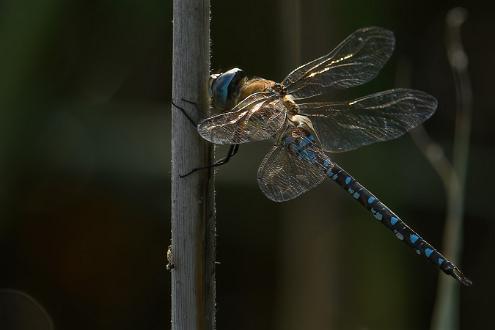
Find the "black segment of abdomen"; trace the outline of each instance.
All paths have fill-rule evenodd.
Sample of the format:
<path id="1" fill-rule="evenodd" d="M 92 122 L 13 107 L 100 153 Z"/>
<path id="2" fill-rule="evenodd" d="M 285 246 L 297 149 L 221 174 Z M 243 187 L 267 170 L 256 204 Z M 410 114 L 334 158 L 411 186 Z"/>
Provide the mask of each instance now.
<path id="1" fill-rule="evenodd" d="M 326 169 L 328 176 L 346 191 L 351 194 L 352 198 L 358 201 L 363 206 L 372 213 L 373 217 L 384 225 L 395 234 L 396 238 L 403 241 L 412 248 L 419 254 L 425 257 L 447 274 L 455 277 L 453 271 L 456 266 L 447 259 L 417 233 L 412 229 L 374 195 L 357 181 L 337 164 L 332 162 L 330 168 Z"/>

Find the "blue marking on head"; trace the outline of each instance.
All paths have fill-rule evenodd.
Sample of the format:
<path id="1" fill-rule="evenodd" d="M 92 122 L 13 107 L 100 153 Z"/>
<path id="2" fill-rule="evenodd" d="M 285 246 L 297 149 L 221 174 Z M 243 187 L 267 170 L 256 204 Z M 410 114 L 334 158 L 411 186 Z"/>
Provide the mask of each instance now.
<path id="1" fill-rule="evenodd" d="M 398 218 L 393 216 L 390 218 L 390 222 L 393 226 L 394 225 L 398 222 Z"/>
<path id="2" fill-rule="evenodd" d="M 442 264 L 444 261 L 444 259 L 442 258 L 438 258 L 437 263 L 439 264 L 437 265 L 442 265 Z"/>
<path id="3" fill-rule="evenodd" d="M 426 256 L 429 257 L 430 257 L 431 253 L 432 255 L 433 249 L 429 248 L 428 249 L 427 247 L 424 251 Z"/>
<path id="4" fill-rule="evenodd" d="M 411 234 L 410 237 L 410 242 L 413 244 L 417 243 L 416 242 L 419 238 L 420 237 L 414 234 Z"/>
<path id="5" fill-rule="evenodd" d="M 376 200 L 375 197 L 371 196 L 369 197 L 367 202 L 369 203 L 367 204 L 371 204 Z"/>
<path id="6" fill-rule="evenodd" d="M 336 174 L 331 170 L 333 169 L 329 169 L 327 172 L 327 174 L 330 178 L 331 177 Z"/>
<path id="7" fill-rule="evenodd" d="M 323 165 L 325 168 L 329 168 L 331 164 L 331 163 L 330 159 L 326 158 L 323 163 Z M 326 173 L 330 176 L 332 175 L 328 174 L 328 172 L 331 172 L 331 169 Z"/>
<path id="8" fill-rule="evenodd" d="M 352 180 L 352 178 L 348 176 L 347 178 L 346 176 L 345 183 L 346 184 L 350 184 Z"/>
<path id="9" fill-rule="evenodd" d="M 215 103 L 219 107 L 223 108 L 227 105 L 229 96 L 229 87 L 234 77 L 239 74 L 243 74 L 242 70 L 238 68 L 234 68 L 221 74 L 215 78 L 211 85 L 211 93 Z"/>
<path id="10" fill-rule="evenodd" d="M 335 174 L 332 178 L 333 180 L 337 180 L 338 178 L 338 174 Z"/>
<path id="11" fill-rule="evenodd" d="M 353 195 L 353 196 L 355 199 L 359 199 L 360 195 L 358 192 L 355 192 Z"/>

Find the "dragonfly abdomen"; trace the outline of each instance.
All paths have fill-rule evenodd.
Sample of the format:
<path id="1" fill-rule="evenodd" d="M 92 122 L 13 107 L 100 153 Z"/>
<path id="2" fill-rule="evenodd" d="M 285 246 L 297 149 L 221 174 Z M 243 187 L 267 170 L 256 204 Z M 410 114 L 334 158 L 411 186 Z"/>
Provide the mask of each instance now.
<path id="1" fill-rule="evenodd" d="M 472 284 L 470 280 L 464 276 L 460 270 L 449 260 L 439 252 L 416 232 L 411 228 L 375 196 L 357 181 L 348 173 L 337 164 L 333 162 L 328 158 L 323 159 L 322 164 L 328 177 L 334 181 L 345 190 L 357 201 L 368 210 L 369 210 L 375 219 L 381 223 L 395 234 L 396 238 L 402 241 L 415 250 L 418 255 L 422 255 L 438 267 L 447 274 L 455 278 L 463 284 L 468 286 Z"/>

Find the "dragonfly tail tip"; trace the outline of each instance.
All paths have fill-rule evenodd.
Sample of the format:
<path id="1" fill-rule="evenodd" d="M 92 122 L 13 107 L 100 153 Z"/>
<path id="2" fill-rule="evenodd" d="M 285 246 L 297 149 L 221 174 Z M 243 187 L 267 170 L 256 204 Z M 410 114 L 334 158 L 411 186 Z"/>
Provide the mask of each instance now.
<path id="1" fill-rule="evenodd" d="M 452 275 L 461 283 L 466 286 L 470 286 L 473 284 L 471 280 L 464 276 L 464 275 L 459 269 L 455 268 L 454 268 L 452 272 Z"/>

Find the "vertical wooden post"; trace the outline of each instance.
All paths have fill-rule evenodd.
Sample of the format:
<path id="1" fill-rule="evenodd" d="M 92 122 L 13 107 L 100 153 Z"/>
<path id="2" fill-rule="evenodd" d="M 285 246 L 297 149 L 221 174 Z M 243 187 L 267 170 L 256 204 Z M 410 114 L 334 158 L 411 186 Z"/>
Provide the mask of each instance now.
<path id="1" fill-rule="evenodd" d="M 171 218 L 172 240 L 170 258 L 173 264 L 171 290 L 172 307 L 171 318 L 173 330 L 215 329 L 215 216 L 213 171 L 199 171 L 185 178 L 180 178 L 180 175 L 194 168 L 209 165 L 212 161 L 213 147 L 200 138 L 195 128 L 182 112 L 172 105 L 172 185 Z M 193 119 L 197 120 L 205 115 L 208 107 L 207 82 L 208 82 L 210 53 L 209 46 L 209 0 L 173 0 L 173 68 L 172 99 L 174 103 L 184 108 Z M 197 105 L 186 103 L 185 99 Z"/>

